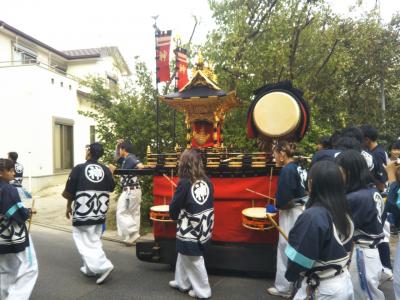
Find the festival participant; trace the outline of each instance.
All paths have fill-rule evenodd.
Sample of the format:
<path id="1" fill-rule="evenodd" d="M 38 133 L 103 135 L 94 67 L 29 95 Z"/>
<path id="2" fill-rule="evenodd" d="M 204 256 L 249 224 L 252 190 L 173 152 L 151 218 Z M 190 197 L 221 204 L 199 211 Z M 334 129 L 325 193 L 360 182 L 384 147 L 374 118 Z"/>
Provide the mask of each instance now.
<path id="1" fill-rule="evenodd" d="M 336 132 L 329 137 L 329 147 L 327 148 L 321 149 L 321 148 L 317 146 L 317 150 L 312 157 L 311 166 L 317 162 L 322 161 L 335 161 L 335 157 L 340 153 L 340 150 L 337 150 L 336 147 L 337 142 L 340 137 L 340 133 Z"/>
<path id="2" fill-rule="evenodd" d="M 332 148 L 331 144 L 330 143 L 330 137 L 328 136 L 324 136 L 320 138 L 319 139 L 316 147 L 317 151 L 323 150 L 327 150 Z"/>
<path id="3" fill-rule="evenodd" d="M 375 168 L 373 174 L 374 174 L 375 182 L 377 189 L 381 192 L 383 192 L 386 186 L 387 178 L 387 174 L 384 166 L 386 166 L 388 162 L 388 156 L 382 145 L 377 143 L 378 135 L 378 130 L 370 125 L 362 125 L 361 129 L 364 135 L 363 146 L 372 154 L 374 161 Z"/>
<path id="4" fill-rule="evenodd" d="M 131 244 L 135 242 L 140 236 L 139 232 L 140 228 L 140 218 L 141 190 L 139 182 L 136 176 L 122 175 L 121 180 L 122 192 L 118 200 L 116 215 L 118 235 L 124 237 L 124 242 Z M 145 168 L 133 153 L 133 145 L 129 141 L 119 140 L 116 147 L 116 157 L 120 158 L 117 160 L 122 162 L 121 169 L 140 169 Z M 110 170 L 113 172 L 116 168 L 110 165 Z"/>
<path id="5" fill-rule="evenodd" d="M 349 249 L 352 241 L 354 227 L 349 215 L 346 199 L 344 182 L 342 174 L 335 162 L 322 161 L 315 164 L 311 169 L 309 175 L 310 196 L 306 205 L 307 209 L 298 218 L 289 235 L 289 242 L 285 250 L 288 260 L 288 264 L 285 276 L 289 281 L 294 282 L 304 277 L 301 281 L 301 286 L 293 299 L 328 299 L 349 300 L 354 299 L 352 282 L 347 267 L 350 257 L 345 248 L 345 244 Z"/>
<path id="6" fill-rule="evenodd" d="M 281 140 L 274 149 L 274 155 L 276 166 L 283 167 L 280 172 L 276 196 L 276 205 L 279 210 L 279 224 L 284 232 L 288 233 L 292 228 L 298 217 L 303 211 L 304 207 L 306 192 L 305 192 L 307 173 L 295 162 L 294 157 L 295 145 Z M 268 294 L 289 298 L 291 295 L 293 284 L 286 280 L 285 275 L 287 264 L 287 258 L 284 252 L 287 244 L 286 240 L 280 235 L 277 250 L 277 271 L 274 286 L 267 289 Z"/>
<path id="7" fill-rule="evenodd" d="M 383 200 L 377 189 L 368 187 L 369 181 L 369 171 L 365 160 L 358 151 L 352 150 L 348 150 L 341 153 L 337 159 L 337 163 L 342 169 L 344 173 L 346 181 L 346 185 L 347 199 L 353 220 L 355 229 L 353 240 L 355 244 L 351 262 L 350 271 L 354 289 L 354 293 L 355 299 L 384 299 L 384 293 L 378 289 L 378 287 L 382 274 L 382 263 L 381 263 L 377 246 L 384 237 L 381 217 L 383 210 Z"/>
<path id="8" fill-rule="evenodd" d="M 38 265 L 34 248 L 25 223 L 35 211 L 30 209 L 26 209 L 22 204 L 16 188 L 8 183 L 14 179 L 14 162 L 8 159 L 0 159 L 0 258 L 0 299 L 15 299 L 22 300 L 29 299 L 37 279 L 38 275 Z"/>
<path id="9" fill-rule="evenodd" d="M 393 271 L 393 284 L 395 296 L 396 299 L 400 299 L 400 240 L 397 245 L 396 254 L 394 262 Z M 400 178 L 398 178 L 400 174 L 400 164 L 396 161 L 390 161 L 387 166 L 386 169 L 388 176 L 388 182 L 390 186 L 389 191 L 389 198 L 390 196 L 390 191 L 393 187 L 397 186 L 397 182 Z M 397 209 L 400 209 L 400 202 L 397 195 L 395 204 L 397 207 Z M 400 220 L 395 220 L 398 221 Z"/>
<path id="10" fill-rule="evenodd" d="M 213 193 L 214 193 L 213 186 L 205 174 L 205 172 L 200 154 L 196 150 L 192 149 L 183 152 L 180 158 L 178 171 L 179 181 L 171 203 L 169 209 L 170 215 L 173 220 L 177 220 L 176 249 L 178 253 L 175 272 L 175 279 L 169 282 L 170 286 L 181 291 L 189 291 L 190 297 L 203 298 L 207 298 L 211 297 L 211 290 L 205 265 L 203 256 L 207 245 L 211 240 L 214 222 Z"/>
<path id="11" fill-rule="evenodd" d="M 67 199 L 66 216 L 69 220 L 72 214 L 73 236 L 74 241 L 83 261 L 83 266 L 79 269 L 85 276 L 98 276 L 96 284 L 102 284 L 114 269 L 113 264 L 107 258 L 102 248 L 102 243 L 101 239 L 102 231 L 102 226 L 105 222 L 109 204 L 110 193 L 115 189 L 115 183 L 109 169 L 97 161 L 104 153 L 103 146 L 99 143 L 92 143 L 87 147 L 86 154 L 86 162 L 78 165 L 73 168 L 70 174 L 62 196 Z M 72 202 L 74 205 L 72 209 Z"/>
<path id="12" fill-rule="evenodd" d="M 17 162 L 18 157 L 18 153 L 16 152 L 9 152 L 8 155 L 8 159 L 12 160 L 14 163 L 14 168 L 15 174 L 14 179 L 9 183 L 17 187 L 21 187 L 22 185 L 23 177 L 23 173 L 24 169 L 23 165 Z"/>

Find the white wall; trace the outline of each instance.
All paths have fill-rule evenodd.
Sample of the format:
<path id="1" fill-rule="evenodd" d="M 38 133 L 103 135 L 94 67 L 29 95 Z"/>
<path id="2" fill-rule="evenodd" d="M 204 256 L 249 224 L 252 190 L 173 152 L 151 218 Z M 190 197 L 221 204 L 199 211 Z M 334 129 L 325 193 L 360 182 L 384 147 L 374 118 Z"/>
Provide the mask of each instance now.
<path id="1" fill-rule="evenodd" d="M 94 124 L 93 120 L 78 114 L 79 106 L 77 95 L 78 82 L 36 65 L 26 65 L 4 68 L 0 68 L 0 81 L 2 85 L 0 92 L 0 97 L 2 105 L 2 123 L 7 127 L 0 130 L 0 156 L 5 157 L 8 151 L 17 151 L 20 156 L 19 160 L 25 167 L 25 176 L 31 175 L 37 177 L 50 176 L 54 174 L 53 133 L 53 126 L 54 118 L 68 119 L 74 121 L 74 165 L 84 161 L 84 146 L 90 142 L 90 125 Z"/>

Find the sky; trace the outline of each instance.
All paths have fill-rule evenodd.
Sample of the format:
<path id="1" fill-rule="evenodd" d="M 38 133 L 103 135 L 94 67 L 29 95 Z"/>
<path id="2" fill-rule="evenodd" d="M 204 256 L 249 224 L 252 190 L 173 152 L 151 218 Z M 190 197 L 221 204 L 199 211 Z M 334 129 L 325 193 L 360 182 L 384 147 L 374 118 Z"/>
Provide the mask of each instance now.
<path id="1" fill-rule="evenodd" d="M 59 50 L 65 50 L 100 47 L 105 46 L 117 46 L 132 69 L 135 56 L 138 56 L 147 63 L 150 68 L 154 68 L 154 33 L 152 16 L 158 15 L 157 24 L 161 30 L 173 29 L 173 36 L 179 34 L 184 42 L 189 40 L 194 24 L 193 14 L 201 20 L 194 35 L 193 42 L 200 44 L 206 40 L 207 32 L 214 27 L 211 10 L 210 12 L 207 0 L 75 0 L 68 0 L 64 1 L 56 0 L 3 0 L 0 15 L 1 20 L 48 45 Z M 400 0 L 380 0 L 382 18 L 387 21 L 395 11 L 400 11 Z M 331 4 L 334 11 L 341 14 L 348 15 L 348 7 L 357 0 L 328 0 Z M 369 8 L 374 5 L 376 0 L 364 0 L 364 8 Z"/>

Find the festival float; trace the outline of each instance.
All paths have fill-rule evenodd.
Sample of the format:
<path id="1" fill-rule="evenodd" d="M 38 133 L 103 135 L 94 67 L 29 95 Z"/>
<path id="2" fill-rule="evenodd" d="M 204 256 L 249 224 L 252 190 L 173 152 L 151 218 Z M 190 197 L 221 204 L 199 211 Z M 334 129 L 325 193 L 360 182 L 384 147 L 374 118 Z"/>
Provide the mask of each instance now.
<path id="1" fill-rule="evenodd" d="M 184 114 L 187 132 L 186 140 L 187 144 L 183 147 L 177 147 L 168 153 L 153 153 L 149 147 L 147 151 L 147 162 L 144 170 L 117 170 L 115 174 L 135 175 L 153 175 L 153 205 L 150 210 L 150 218 L 153 224 L 154 240 L 138 239 L 136 246 L 136 255 L 142 261 L 171 264 L 176 262 L 175 240 L 176 224 L 169 217 L 168 206 L 171 201 L 178 179 L 177 175 L 179 157 L 184 148 L 197 148 L 201 152 L 206 172 L 214 186 L 214 203 L 215 215 L 212 242 L 206 252 L 205 259 L 208 268 L 252 272 L 275 273 L 276 261 L 276 246 L 278 238 L 278 232 L 272 223 L 279 222 L 279 213 L 266 214 L 266 204 L 273 204 L 280 168 L 275 167 L 271 150 L 273 143 L 280 139 L 292 141 L 300 141 L 308 130 L 310 118 L 309 109 L 302 96 L 302 92 L 292 87 L 289 82 L 267 85 L 257 90 L 248 110 L 247 127 L 247 137 L 260 139 L 266 151 L 249 153 L 236 151 L 225 147 L 223 129 L 225 116 L 231 109 L 244 109 L 242 104 L 235 91 L 226 92 L 218 86 L 210 69 L 204 66 L 203 62 L 199 61 L 191 80 L 177 92 L 160 96 L 159 99 L 175 110 Z"/>

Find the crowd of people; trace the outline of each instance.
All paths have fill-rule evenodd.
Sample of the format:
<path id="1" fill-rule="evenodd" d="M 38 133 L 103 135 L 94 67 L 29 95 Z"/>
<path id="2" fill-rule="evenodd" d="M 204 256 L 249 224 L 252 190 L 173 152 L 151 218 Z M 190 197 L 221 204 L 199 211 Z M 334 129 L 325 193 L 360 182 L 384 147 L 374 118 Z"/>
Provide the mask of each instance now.
<path id="1" fill-rule="evenodd" d="M 281 140 L 273 147 L 273 154 L 276 165 L 281 168 L 276 195 L 276 208 L 279 212 L 279 226 L 289 236 L 280 235 L 277 247 L 277 265 L 274 286 L 267 289 L 270 294 L 287 298 L 306 299 L 384 299 L 384 293 L 378 288 L 385 280 L 394 280 L 395 299 L 400 299 L 400 246 L 397 250 L 394 266 L 391 265 L 389 242 L 391 225 L 393 234 L 399 230 L 400 218 L 400 141 L 396 141 L 390 148 L 390 158 L 377 142 L 378 132 L 373 126 L 365 125 L 359 128 L 349 127 L 338 133 L 320 139 L 308 172 L 295 158 L 296 144 Z M 204 252 L 211 240 L 214 221 L 213 195 L 214 191 L 213 185 L 206 175 L 201 156 L 195 149 L 188 149 L 181 153 L 178 170 L 179 181 L 170 206 L 170 217 L 177 221 L 176 243 L 177 257 L 174 280 L 169 282 L 169 286 L 196 298 L 210 298 L 212 294 L 204 261 Z M 62 195 L 67 200 L 66 217 L 72 220 L 74 241 L 83 263 L 79 270 L 86 276 L 95 277 L 97 284 L 102 284 L 115 268 L 103 250 L 101 238 L 109 205 L 110 193 L 114 191 L 115 183 L 113 176 L 116 166 L 112 165 L 106 166 L 98 161 L 104 154 L 103 147 L 99 142 L 87 146 L 85 163 L 79 164 L 72 169 Z M 24 208 L 21 201 L 22 165 L 16 163 L 18 155 L 11 151 L 8 159 L 0 159 L 0 299 L 29 299 L 38 276 L 38 266 L 33 245 L 26 222 L 36 210 Z M 141 191 L 138 179 L 131 175 L 121 175 L 122 192 L 118 200 L 116 215 L 118 233 L 129 244 L 139 239 Z M 134 154 L 130 141 L 118 140 L 114 156 L 121 169 L 132 169 L 145 167 Z M 193 230 L 185 230 L 189 221 Z"/>
<path id="2" fill-rule="evenodd" d="M 400 246 L 398 248 L 393 269 L 391 263 L 389 242 L 391 225 L 393 234 L 397 234 L 399 222 L 400 202 L 399 195 L 400 185 L 399 140 L 390 147 L 390 158 L 382 146 L 377 143 L 378 137 L 377 129 L 369 125 L 358 127 L 349 127 L 328 137 L 323 137 L 318 141 L 317 150 L 312 158 L 308 176 L 304 176 L 304 169 L 294 160 L 295 144 L 282 141 L 275 146 L 274 155 L 277 165 L 283 167 L 280 174 L 276 196 L 276 205 L 279 210 L 279 224 L 289 235 L 288 241 L 280 235 L 277 251 L 277 271 L 274 286 L 267 289 L 268 293 L 285 298 L 306 299 L 386 299 L 379 287 L 386 280 L 394 280 L 393 285 L 396 299 L 400 299 Z M 309 197 L 305 202 L 305 194 Z"/>

